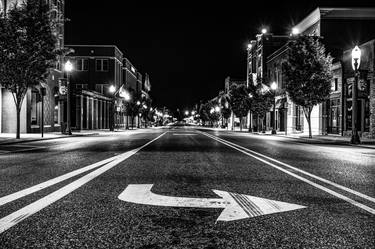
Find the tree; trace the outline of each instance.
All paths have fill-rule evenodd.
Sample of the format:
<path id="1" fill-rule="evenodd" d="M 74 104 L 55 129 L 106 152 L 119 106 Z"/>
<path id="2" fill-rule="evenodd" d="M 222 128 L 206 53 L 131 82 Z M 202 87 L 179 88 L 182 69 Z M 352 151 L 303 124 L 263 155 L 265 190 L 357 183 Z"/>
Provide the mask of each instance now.
<path id="1" fill-rule="evenodd" d="M 309 127 L 309 138 L 312 138 L 311 125 L 311 113 L 314 106 L 326 100 L 329 96 L 331 88 L 332 72 L 331 73 L 332 62 L 332 58 L 330 55 L 326 55 L 324 46 L 321 42 L 319 37 L 307 36 L 299 36 L 298 38 L 292 39 L 288 42 L 288 59 L 283 65 L 283 69 L 286 85 L 286 90 L 291 100 L 296 104 L 302 107 Z"/>
<path id="2" fill-rule="evenodd" d="M 230 99 L 230 105 L 233 112 L 240 120 L 240 129 L 242 132 L 242 120 L 247 114 L 250 108 L 250 100 L 247 89 L 246 85 L 242 84 L 232 84 L 230 87 L 229 93 Z"/>
<path id="3" fill-rule="evenodd" d="M 56 48 L 56 39 L 52 32 L 52 25 L 50 18 L 49 6 L 44 1 L 34 0 L 28 0 L 19 6 L 15 4 L 11 8 L 6 16 L 3 14 L 0 18 L 0 84 L 12 93 L 16 108 L 17 124 L 17 129 L 16 138 L 20 139 L 20 113 L 22 104 L 27 91 L 30 87 L 38 85 L 46 80 L 50 68 L 52 68 L 57 59 L 59 52 Z"/>
<path id="4" fill-rule="evenodd" d="M 221 108 L 221 110 L 222 118 L 225 119 L 225 125 L 227 128 L 228 119 L 229 119 L 231 114 L 230 103 L 230 98 L 229 94 L 224 91 L 220 91 L 218 97 L 218 101 Z"/>
<path id="5" fill-rule="evenodd" d="M 274 103 L 274 95 L 270 92 L 269 87 L 264 84 L 265 80 L 260 78 L 259 78 L 257 82 L 257 84 L 249 84 L 248 91 L 251 96 L 250 99 L 250 109 L 253 114 L 257 117 L 258 121 L 261 121 L 262 126 L 262 130 L 264 133 L 264 119 L 266 115 L 266 114 L 270 109 Z M 258 124 L 257 123 L 258 131 L 260 130 L 260 125 Z"/>

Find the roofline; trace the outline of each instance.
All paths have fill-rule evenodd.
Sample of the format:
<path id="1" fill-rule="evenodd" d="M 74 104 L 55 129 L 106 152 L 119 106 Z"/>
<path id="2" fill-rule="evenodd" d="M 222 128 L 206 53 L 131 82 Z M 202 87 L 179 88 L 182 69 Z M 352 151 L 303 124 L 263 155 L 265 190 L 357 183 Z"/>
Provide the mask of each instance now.
<path id="1" fill-rule="evenodd" d="M 121 55 L 125 55 L 124 54 L 116 45 L 93 45 L 87 44 L 89 45 L 81 44 L 64 44 L 65 47 L 108 47 L 117 49 L 121 54 Z"/>
<path id="2" fill-rule="evenodd" d="M 308 27 L 310 27 L 322 19 L 340 19 L 363 20 L 375 20 L 375 8 L 341 8 L 317 7 L 308 15 L 292 28 L 297 28 L 300 32 L 304 32 Z M 346 13 L 351 10 L 350 14 Z M 342 12 L 338 14 L 337 12 Z"/>

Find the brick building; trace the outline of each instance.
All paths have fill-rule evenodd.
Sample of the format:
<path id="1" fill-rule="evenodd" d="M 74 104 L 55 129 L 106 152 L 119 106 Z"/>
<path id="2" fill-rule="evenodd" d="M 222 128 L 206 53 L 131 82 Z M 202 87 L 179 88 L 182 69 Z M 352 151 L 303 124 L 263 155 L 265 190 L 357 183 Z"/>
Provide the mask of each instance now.
<path id="1" fill-rule="evenodd" d="M 123 53 L 114 45 L 66 45 L 75 51 L 65 58 L 71 61 L 74 69 L 70 76 L 71 96 L 71 127 L 76 130 L 85 129 L 109 129 L 114 121 L 114 112 L 118 115 L 122 115 L 121 102 L 110 90 L 111 85 L 117 90 L 123 85 L 122 72 Z M 62 112 L 66 113 L 66 101 L 64 101 Z M 66 123 L 66 114 L 64 120 Z"/>
<path id="2" fill-rule="evenodd" d="M 329 100 L 315 107 L 311 115 L 311 124 L 313 134 L 337 134 L 346 135 L 351 133 L 351 125 L 348 125 L 351 113 L 346 110 L 348 104 L 351 100 L 346 97 L 345 90 L 349 84 L 346 79 L 354 74 L 351 68 L 351 49 L 356 45 L 365 43 L 365 49 L 364 54 L 371 55 L 370 43 L 366 43 L 367 42 L 375 37 L 375 31 L 373 28 L 375 24 L 375 9 L 363 8 L 317 8 L 294 27 L 292 28 L 299 34 L 308 35 L 321 36 L 327 51 L 333 56 L 334 60 L 332 71 L 333 72 L 332 89 Z M 269 81 L 277 83 L 279 89 L 277 98 L 276 115 L 277 121 L 276 126 L 279 131 L 285 131 L 288 133 L 308 132 L 308 126 L 301 108 L 290 101 L 287 97 L 284 89 L 285 83 L 282 77 L 282 64 L 286 60 L 287 52 L 286 44 L 267 57 L 267 65 L 269 72 Z M 359 130 L 361 134 L 367 135 L 371 133 L 370 128 L 370 118 L 369 105 L 371 97 L 369 101 L 364 100 L 366 97 L 360 97 L 361 115 L 361 124 L 363 124 Z M 366 66 L 368 72 L 371 72 L 371 66 Z M 367 95 L 367 98 L 371 96 L 370 90 Z"/>
<path id="3" fill-rule="evenodd" d="M 252 40 L 249 44 L 247 51 L 247 78 L 246 80 L 247 84 L 257 84 L 260 82 L 265 85 L 269 86 L 273 80 L 270 79 L 274 76 L 277 77 L 281 77 L 281 70 L 277 71 L 277 67 L 275 71 L 269 67 L 273 65 L 267 62 L 267 58 L 286 43 L 288 39 L 288 36 L 275 35 L 271 33 L 265 33 L 256 35 L 256 40 Z M 274 116 L 272 109 L 266 115 L 263 126 L 270 130 L 273 125 Z M 252 129 L 257 130 L 256 124 L 260 123 L 255 116 L 249 113 L 247 119 L 247 124 L 252 124 Z"/>
<path id="4" fill-rule="evenodd" d="M 55 68 L 50 68 L 50 73 L 45 82 L 41 82 L 39 86 L 33 87 L 28 90 L 22 105 L 20 117 L 20 125 L 21 133 L 27 133 L 40 132 L 42 121 L 41 87 L 46 89 L 46 95 L 44 98 L 43 114 L 44 118 L 44 131 L 60 131 L 61 113 L 59 106 L 59 97 L 58 93 L 59 79 L 63 76 L 62 69 L 62 58 L 58 58 Z M 16 110 L 13 98 L 10 92 L 0 86 L 0 133 L 12 133 L 16 132 Z M 51 16 L 57 25 L 54 27 L 53 33 L 56 37 L 56 47 L 60 49 L 64 47 L 64 0 L 58 0 L 50 1 L 46 0 L 50 6 Z M 11 0 L 0 0 L 0 12 L 5 11 L 15 3 L 21 4 L 21 1 Z"/>

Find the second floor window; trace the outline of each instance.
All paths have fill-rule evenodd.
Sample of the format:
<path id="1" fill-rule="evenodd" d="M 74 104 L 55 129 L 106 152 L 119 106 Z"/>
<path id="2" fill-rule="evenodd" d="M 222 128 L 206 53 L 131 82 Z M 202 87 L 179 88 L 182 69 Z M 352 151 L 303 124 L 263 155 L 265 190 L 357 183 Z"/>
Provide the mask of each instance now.
<path id="1" fill-rule="evenodd" d="M 96 62 L 96 71 L 108 71 L 108 66 L 109 64 L 108 59 L 97 59 Z"/>
<path id="2" fill-rule="evenodd" d="M 88 59 L 78 59 L 77 62 L 77 71 L 88 71 Z"/>

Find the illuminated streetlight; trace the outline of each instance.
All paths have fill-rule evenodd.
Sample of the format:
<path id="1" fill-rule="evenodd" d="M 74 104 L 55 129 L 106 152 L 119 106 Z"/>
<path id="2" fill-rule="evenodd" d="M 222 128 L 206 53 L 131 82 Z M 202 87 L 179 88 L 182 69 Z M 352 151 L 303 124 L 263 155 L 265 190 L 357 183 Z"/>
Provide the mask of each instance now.
<path id="1" fill-rule="evenodd" d="M 115 86 L 111 85 L 110 84 L 109 91 L 109 92 L 114 93 L 116 90 Z"/>
<path id="2" fill-rule="evenodd" d="M 191 114 L 194 115 L 197 113 L 194 111 L 192 111 Z"/>
<path id="3" fill-rule="evenodd" d="M 250 50 L 252 49 L 252 44 L 250 42 L 247 46 L 247 49 Z"/>
<path id="4" fill-rule="evenodd" d="M 69 73 L 72 71 L 73 71 L 73 65 L 70 61 L 69 59 L 65 64 L 64 66 L 64 70 Z"/>
<path id="5" fill-rule="evenodd" d="M 294 27 L 293 29 L 292 27 L 292 35 L 298 35 L 300 33 L 298 28 Z"/>
<path id="6" fill-rule="evenodd" d="M 261 34 L 266 34 L 267 33 L 267 29 L 266 28 L 262 28 L 261 32 L 263 33 Z"/>
<path id="7" fill-rule="evenodd" d="M 277 83 L 276 82 L 272 82 L 271 87 L 271 88 L 274 92 L 277 88 Z"/>
<path id="8" fill-rule="evenodd" d="M 137 101 L 136 104 L 139 105 L 141 104 L 140 101 Z"/>
<path id="9" fill-rule="evenodd" d="M 352 134 L 351 141 L 349 141 L 353 144 L 358 144 L 360 143 L 360 139 L 358 134 L 357 125 L 357 97 L 359 72 L 358 70 L 360 65 L 361 59 L 361 51 L 359 47 L 355 45 L 355 47 L 352 51 L 352 66 L 354 71 L 355 77 L 355 79 L 352 88 Z"/>
<path id="10" fill-rule="evenodd" d="M 185 111 L 185 115 L 188 116 L 189 115 L 189 111 Z"/>
<path id="11" fill-rule="evenodd" d="M 215 112 L 220 112 L 221 108 L 218 106 L 215 107 Z"/>

